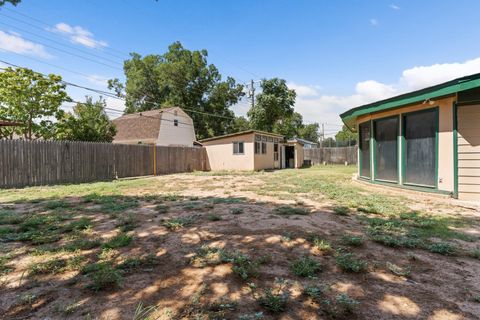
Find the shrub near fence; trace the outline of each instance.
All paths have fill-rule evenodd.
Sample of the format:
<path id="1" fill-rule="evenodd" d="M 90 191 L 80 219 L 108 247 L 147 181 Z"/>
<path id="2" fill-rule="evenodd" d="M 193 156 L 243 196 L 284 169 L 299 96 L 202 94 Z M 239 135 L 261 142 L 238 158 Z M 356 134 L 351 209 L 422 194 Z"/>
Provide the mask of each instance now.
<path id="1" fill-rule="evenodd" d="M 150 146 L 152 145 L 126 145 L 103 143 L 77 142 L 47 141 L 0 140 L 0 187 L 6 188 L 69 183 L 76 183 L 111 180 L 117 178 L 197 171 L 203 171 L 207 169 L 207 156 L 204 148 Z"/>
<path id="2" fill-rule="evenodd" d="M 349 164 L 357 164 L 357 149 L 356 145 L 351 147 L 342 147 L 326 148 L 322 148 L 304 149 L 304 160 L 310 160 L 312 165 L 325 163 L 330 164 L 343 164 L 346 162 Z"/>

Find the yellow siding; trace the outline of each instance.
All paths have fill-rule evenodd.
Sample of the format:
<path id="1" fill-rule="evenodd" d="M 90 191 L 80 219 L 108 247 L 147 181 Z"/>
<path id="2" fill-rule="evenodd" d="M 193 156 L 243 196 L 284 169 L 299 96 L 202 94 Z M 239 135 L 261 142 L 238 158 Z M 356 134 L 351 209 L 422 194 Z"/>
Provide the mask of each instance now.
<path id="1" fill-rule="evenodd" d="M 480 200 L 480 105 L 473 105 L 471 106 L 459 106 L 458 109 L 458 169 L 459 197 L 460 199 L 469 200 Z"/>

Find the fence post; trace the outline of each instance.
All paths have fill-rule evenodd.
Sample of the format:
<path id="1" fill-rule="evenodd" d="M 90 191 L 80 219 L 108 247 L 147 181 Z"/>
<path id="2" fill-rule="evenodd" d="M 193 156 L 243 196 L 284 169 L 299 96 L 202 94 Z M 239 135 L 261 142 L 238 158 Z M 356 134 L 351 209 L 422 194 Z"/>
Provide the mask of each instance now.
<path id="1" fill-rule="evenodd" d="M 157 148 L 155 143 L 153 146 L 153 175 L 156 176 L 156 150 Z"/>

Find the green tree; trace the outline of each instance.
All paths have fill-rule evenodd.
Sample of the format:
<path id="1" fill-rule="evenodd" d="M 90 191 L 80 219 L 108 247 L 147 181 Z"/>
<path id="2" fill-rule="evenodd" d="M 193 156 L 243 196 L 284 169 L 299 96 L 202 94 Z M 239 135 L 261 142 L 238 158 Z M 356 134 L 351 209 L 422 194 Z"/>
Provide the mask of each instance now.
<path id="1" fill-rule="evenodd" d="M 358 134 L 351 131 L 349 130 L 347 126 L 343 125 L 342 130 L 338 132 L 335 136 L 336 141 L 345 145 L 355 145 L 358 140 Z"/>
<path id="2" fill-rule="evenodd" d="M 261 85 L 262 92 L 256 96 L 257 104 L 247 112 L 248 114 L 252 128 L 272 132 L 276 123 L 280 120 L 289 117 L 293 114 L 296 95 L 295 91 L 288 88 L 285 80 L 276 78 L 267 80 L 267 79 L 262 80 Z"/>
<path id="3" fill-rule="evenodd" d="M 105 100 L 101 98 L 97 101 L 93 101 L 92 97 L 86 97 L 86 103 L 78 103 L 73 109 L 73 113 L 66 113 L 64 117 L 57 123 L 57 138 L 61 140 L 78 141 L 107 142 L 112 142 L 116 132 L 115 126 L 108 117 L 104 109 L 106 106 Z"/>
<path id="4" fill-rule="evenodd" d="M 295 112 L 290 116 L 279 120 L 274 124 L 273 133 L 277 133 L 289 138 L 296 137 L 300 137 L 300 131 L 303 126 L 303 118 L 301 114 Z"/>
<path id="5" fill-rule="evenodd" d="M 318 143 L 319 139 L 319 124 L 317 123 L 311 123 L 313 124 L 308 124 L 301 127 L 298 135 L 299 137 L 313 142 Z"/>
<path id="6" fill-rule="evenodd" d="M 22 1 L 20 0 L 0 0 L 0 7 L 4 6 L 6 3 L 10 3 L 15 6 Z"/>
<path id="7" fill-rule="evenodd" d="M 124 62 L 124 70 L 126 77 L 126 81 L 123 85 L 118 79 L 114 79 L 109 82 L 109 87 L 120 95 L 124 93 L 126 97 L 126 113 L 131 113 L 173 106 L 182 107 L 193 119 L 198 139 L 226 133 L 232 128 L 235 117 L 230 107 L 238 102 L 243 95 L 243 86 L 236 83 L 234 79 L 229 77 L 224 81 L 216 66 L 207 62 L 208 54 L 206 50 L 192 51 L 185 49 L 180 42 L 176 42 L 169 46 L 168 51 L 161 55 L 148 55 L 143 57 L 136 53 L 131 54 L 131 59 Z M 215 114 L 222 117 L 215 117 L 204 114 L 206 113 Z"/>
<path id="8" fill-rule="evenodd" d="M 54 137 L 55 119 L 60 119 L 64 113 L 60 108 L 62 103 L 70 100 L 65 90 L 65 87 L 60 76 L 51 74 L 45 77 L 41 74 L 25 68 L 6 68 L 4 72 L 0 72 L 0 119 L 13 121 L 22 123 L 22 126 L 3 128 L 0 134 L 2 138 L 12 138 L 14 134 L 20 135 L 25 139 L 31 140 L 40 138 L 47 139 Z"/>
<path id="9" fill-rule="evenodd" d="M 319 128 L 319 124 L 315 123 L 306 125 L 303 122 L 303 118 L 300 113 L 294 112 L 291 116 L 280 120 L 275 124 L 273 132 L 278 133 L 290 138 L 293 137 L 297 137 L 305 139 L 314 142 L 318 142 L 319 138 L 319 133 L 318 135 Z"/>
<path id="10" fill-rule="evenodd" d="M 235 118 L 233 125 L 229 133 L 233 133 L 242 131 L 246 131 L 250 129 L 250 124 L 248 120 L 244 117 L 240 116 Z"/>

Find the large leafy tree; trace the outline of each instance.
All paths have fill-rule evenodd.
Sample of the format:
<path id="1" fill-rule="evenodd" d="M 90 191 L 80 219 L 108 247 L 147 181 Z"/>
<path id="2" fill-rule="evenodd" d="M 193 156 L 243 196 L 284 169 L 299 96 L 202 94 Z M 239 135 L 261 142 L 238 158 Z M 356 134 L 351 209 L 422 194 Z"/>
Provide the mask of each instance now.
<path id="1" fill-rule="evenodd" d="M 61 140 L 78 141 L 107 142 L 112 142 L 116 132 L 115 126 L 110 120 L 105 112 L 106 102 L 100 97 L 98 101 L 93 101 L 92 97 L 86 97 L 85 103 L 78 103 L 73 109 L 73 113 L 66 113 L 64 117 L 57 123 L 57 138 Z"/>
<path id="2" fill-rule="evenodd" d="M 168 51 L 161 55 L 148 55 L 143 57 L 136 53 L 131 54 L 131 58 L 124 63 L 124 70 L 126 77 L 126 81 L 124 85 L 117 79 L 110 80 L 109 86 L 119 94 L 126 94 L 126 113 L 130 113 L 172 106 L 182 107 L 193 119 L 198 138 L 202 138 L 226 133 L 232 128 L 235 117 L 230 107 L 238 102 L 243 95 L 243 86 L 236 83 L 234 79 L 229 77 L 224 80 L 216 67 L 207 61 L 208 55 L 207 50 L 193 51 L 185 49 L 180 42 L 176 42 L 169 46 Z M 214 114 L 220 117 L 215 117 L 207 114 Z"/>
<path id="3" fill-rule="evenodd" d="M 358 139 L 358 134 L 351 131 L 349 130 L 347 126 L 343 125 L 342 130 L 338 132 L 335 136 L 336 141 L 342 143 L 340 144 L 349 145 L 355 145 Z"/>
<path id="4" fill-rule="evenodd" d="M 61 104 L 70 99 L 65 91 L 65 87 L 60 76 L 51 74 L 47 76 L 41 74 L 25 68 L 6 68 L 4 72 L 0 72 L 0 119 L 23 123 L 21 126 L 1 128 L 0 135 L 3 138 L 12 138 L 14 134 L 19 135 L 25 139 L 30 140 L 41 138 L 48 139 L 54 136 L 55 119 L 60 119 L 64 113 L 60 108 Z"/>
<path id="5" fill-rule="evenodd" d="M 265 79 L 261 81 L 261 93 L 257 95 L 257 103 L 248 112 L 248 114 L 252 128 L 272 132 L 275 126 L 278 121 L 289 117 L 293 115 L 296 95 L 295 91 L 288 88 L 285 80 L 277 78 Z"/>
<path id="6" fill-rule="evenodd" d="M 303 116 L 299 113 L 295 112 L 289 117 L 287 117 L 278 121 L 274 126 L 273 132 L 278 133 L 290 138 L 293 137 L 297 137 L 312 141 L 313 142 L 318 142 L 319 138 L 318 131 L 319 131 L 319 127 L 318 123 L 316 123 L 305 125 L 303 122 Z"/>

